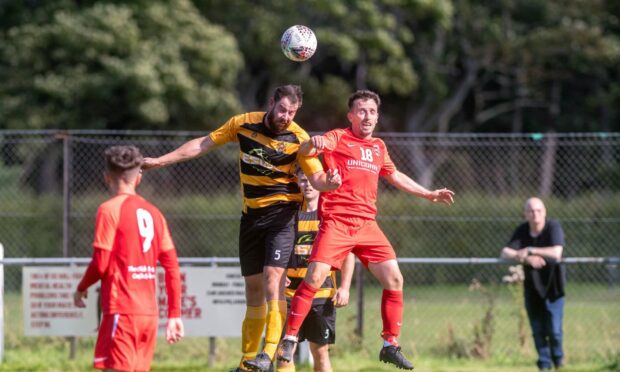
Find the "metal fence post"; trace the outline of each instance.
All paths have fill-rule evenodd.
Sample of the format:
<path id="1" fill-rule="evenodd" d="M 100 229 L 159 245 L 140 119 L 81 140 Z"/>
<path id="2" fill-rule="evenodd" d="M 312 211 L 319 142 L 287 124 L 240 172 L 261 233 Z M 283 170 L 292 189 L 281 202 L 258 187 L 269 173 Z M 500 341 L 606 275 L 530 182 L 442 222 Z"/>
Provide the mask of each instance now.
<path id="1" fill-rule="evenodd" d="M 214 336 L 210 336 L 209 339 L 209 349 L 207 365 L 209 368 L 213 368 L 215 364 L 216 351 L 217 351 L 216 343 L 216 339 Z M 211 264 L 212 267 L 217 267 L 217 264 L 214 259 Z"/>
<path id="2" fill-rule="evenodd" d="M 71 222 L 70 218 L 71 204 L 71 159 L 70 134 L 66 132 L 62 132 L 57 135 L 63 142 L 63 257 L 69 257 L 71 254 L 71 237 L 70 233 Z M 75 359 L 77 345 L 75 336 L 68 337 L 69 345 L 69 359 L 71 360 Z"/>

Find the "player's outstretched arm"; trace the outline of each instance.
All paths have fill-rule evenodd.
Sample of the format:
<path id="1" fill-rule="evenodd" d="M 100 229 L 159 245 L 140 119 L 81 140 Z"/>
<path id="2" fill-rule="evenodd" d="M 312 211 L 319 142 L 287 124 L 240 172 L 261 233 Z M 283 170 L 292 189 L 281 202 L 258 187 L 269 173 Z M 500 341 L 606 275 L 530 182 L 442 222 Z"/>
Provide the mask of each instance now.
<path id="1" fill-rule="evenodd" d="M 176 163 L 192 159 L 205 154 L 212 149 L 216 145 L 209 135 L 190 140 L 171 152 L 168 153 L 156 158 L 145 157 L 142 169 L 148 170 L 149 169 L 154 169 L 167 166 Z"/>
<path id="2" fill-rule="evenodd" d="M 349 253 L 341 269 L 341 282 L 332 301 L 334 302 L 335 307 L 342 307 L 348 305 L 350 292 L 350 287 L 355 266 L 355 254 Z"/>
<path id="3" fill-rule="evenodd" d="M 454 192 L 446 188 L 438 189 L 432 191 L 428 190 L 411 179 L 411 178 L 397 170 L 389 175 L 385 176 L 386 180 L 395 187 L 410 194 L 427 199 L 433 202 L 441 202 L 451 206 L 454 202 L 453 195 L 454 197 Z"/>

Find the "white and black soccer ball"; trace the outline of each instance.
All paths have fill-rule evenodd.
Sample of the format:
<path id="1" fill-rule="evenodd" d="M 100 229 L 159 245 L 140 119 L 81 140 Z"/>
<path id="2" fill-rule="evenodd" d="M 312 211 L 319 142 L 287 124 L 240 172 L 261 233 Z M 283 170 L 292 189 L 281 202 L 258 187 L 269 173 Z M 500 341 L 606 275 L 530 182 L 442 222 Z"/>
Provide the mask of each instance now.
<path id="1" fill-rule="evenodd" d="M 304 61 L 312 57 L 316 50 L 317 46 L 317 40 L 313 31 L 308 27 L 301 25 L 294 25 L 286 30 L 282 36 L 281 41 L 281 47 L 283 52 L 286 57 L 293 61 L 300 62 Z"/>

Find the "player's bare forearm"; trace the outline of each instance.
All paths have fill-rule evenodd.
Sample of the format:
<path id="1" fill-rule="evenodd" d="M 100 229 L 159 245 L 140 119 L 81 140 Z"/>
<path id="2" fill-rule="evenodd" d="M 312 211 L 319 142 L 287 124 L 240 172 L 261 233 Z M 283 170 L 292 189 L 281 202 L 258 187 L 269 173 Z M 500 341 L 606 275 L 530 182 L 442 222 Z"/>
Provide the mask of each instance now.
<path id="1" fill-rule="evenodd" d="M 313 156 L 317 155 L 317 153 L 313 146 L 311 141 L 307 140 L 301 144 L 299 148 L 298 153 L 303 156 Z"/>
<path id="2" fill-rule="evenodd" d="M 328 170 L 327 172 L 321 171 L 313 174 L 308 177 L 312 187 L 321 192 L 325 192 L 332 191 L 336 189 L 341 185 L 342 181 L 339 174 L 337 170 Z"/>
<path id="3" fill-rule="evenodd" d="M 396 171 L 391 174 L 384 177 L 391 184 L 400 190 L 408 193 L 412 195 L 424 198 L 433 202 L 440 202 L 448 205 L 452 205 L 454 201 L 454 192 L 446 188 L 438 189 L 431 191 L 422 186 L 400 171 Z"/>
<path id="4" fill-rule="evenodd" d="M 147 170 L 150 169 L 154 169 L 163 167 L 180 162 L 186 161 L 197 157 L 203 155 L 212 149 L 216 145 L 209 136 L 202 137 L 193 139 L 185 143 L 176 149 L 168 153 L 156 158 L 145 158 L 142 168 Z"/>
<path id="5" fill-rule="evenodd" d="M 400 190 L 408 193 L 415 196 L 426 198 L 430 197 L 431 192 L 411 179 L 411 178 L 399 171 L 396 171 L 391 174 L 385 177 L 388 182 Z"/>
<path id="6" fill-rule="evenodd" d="M 355 256 L 353 253 L 349 253 L 343 264 L 341 268 L 341 283 L 339 287 L 349 289 L 351 285 L 352 278 L 355 267 Z"/>
<path id="7" fill-rule="evenodd" d="M 332 301 L 334 302 L 335 307 L 342 307 L 348 305 L 350 293 L 350 287 L 355 265 L 355 257 L 353 253 L 349 253 L 343 264 L 341 268 L 341 282 Z"/>
<path id="8" fill-rule="evenodd" d="M 314 136 L 300 145 L 299 153 L 304 156 L 316 156 L 324 150 L 326 145 L 324 136 L 317 135 L 319 136 Z"/>

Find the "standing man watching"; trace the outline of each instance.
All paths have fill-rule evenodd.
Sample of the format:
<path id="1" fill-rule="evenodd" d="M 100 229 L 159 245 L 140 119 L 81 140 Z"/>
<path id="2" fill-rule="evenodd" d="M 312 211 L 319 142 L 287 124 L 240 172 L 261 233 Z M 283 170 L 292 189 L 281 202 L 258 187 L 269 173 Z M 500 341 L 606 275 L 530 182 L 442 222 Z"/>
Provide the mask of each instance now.
<path id="1" fill-rule="evenodd" d="M 177 254 L 164 217 L 158 209 L 136 193 L 136 188 L 141 180 L 140 168 L 144 159 L 136 146 L 114 146 L 105 150 L 106 166 L 104 176 L 106 183 L 115 196 L 99 206 L 96 219 L 93 257 L 74 294 L 74 304 L 78 307 L 86 307 L 83 299 L 87 297 L 87 288 L 101 279 L 101 297 L 103 317 L 99 328 L 94 357 L 94 367 L 100 369 L 126 371 L 149 371 L 154 352 L 158 325 L 158 310 L 155 280 L 157 260 L 164 267 L 168 306 L 168 320 L 165 337 L 169 343 L 177 342 L 184 336 L 184 330 L 181 318 L 181 287 Z"/>
<path id="2" fill-rule="evenodd" d="M 242 327 L 242 356 L 237 371 L 247 370 L 243 361 L 257 359 L 261 370 L 268 371 L 271 367 L 286 316 L 286 303 L 284 295 L 285 272 L 293 246 L 295 230 L 295 217 L 303 197 L 295 180 L 298 146 L 310 136 L 293 120 L 297 111 L 302 106 L 302 92 L 300 86 L 286 85 L 275 89 L 269 101 L 268 112 L 250 112 L 232 117 L 220 127 L 206 136 L 190 140 L 175 150 L 159 157 L 145 159 L 144 169 L 157 168 L 192 159 L 207 153 L 218 145 L 230 142 L 239 142 L 239 170 L 244 204 L 240 223 L 239 254 L 242 274 L 245 280 L 246 312 Z M 340 185 L 340 175 L 331 172 L 325 173 L 318 159 L 302 158 L 299 164 L 315 187 L 321 191 L 332 190 Z M 265 343 L 263 351 L 257 355 L 265 325 Z"/>
<path id="3" fill-rule="evenodd" d="M 523 265 L 525 277 L 524 286 L 525 305 L 538 355 L 537 365 L 540 370 L 549 370 L 554 366 L 559 369 L 563 364 L 563 333 L 562 328 L 564 303 L 565 267 L 561 264 L 564 242 L 564 232 L 558 220 L 547 220 L 546 215 L 546 209 L 542 200 L 533 196 L 525 202 L 524 213 L 526 221 L 517 227 L 507 245 L 501 252 L 501 258 L 515 261 Z"/>
<path id="4" fill-rule="evenodd" d="M 355 263 L 355 258 L 353 254 L 349 254 L 341 269 L 341 284 L 337 286 L 336 275 L 334 271 L 327 277 L 314 297 L 310 313 L 301 326 L 299 334 L 299 341 L 308 340 L 314 363 L 313 372 L 331 372 L 332 370 L 329 354 L 329 345 L 334 344 L 336 337 L 336 308 L 347 306 L 349 299 L 349 291 Z M 296 227 L 295 245 L 287 273 L 288 285 L 284 293 L 288 299 L 292 298 L 303 279 L 307 270 L 309 256 L 312 250 L 312 246 L 319 228 L 318 205 L 320 193 L 312 187 L 304 173 L 299 168 L 297 172 L 298 182 L 304 196 L 303 208 L 298 213 Z M 277 372 L 295 372 L 295 366 L 292 362 L 278 361 Z"/>
<path id="5" fill-rule="evenodd" d="M 313 297 L 332 269 L 340 269 L 349 252 L 354 253 L 383 286 L 381 309 L 383 324 L 383 346 L 378 357 L 381 361 L 394 364 L 399 368 L 413 369 L 413 365 L 402 355 L 398 341 L 403 315 L 403 278 L 399 268 L 394 250 L 376 222 L 376 198 L 380 176 L 399 189 L 415 196 L 451 205 L 454 193 L 447 189 L 429 191 L 396 169 L 382 140 L 372 136 L 379 118 L 380 98 L 376 93 L 361 89 L 350 96 L 348 102 L 349 111 L 347 117 L 352 126 L 345 129 L 335 129 L 302 144 L 300 151 L 301 155 L 315 156 L 322 153 L 327 167 L 341 176 L 342 184 L 340 188 L 322 194 L 319 207 L 321 219 L 321 226 L 311 254 L 308 270 L 291 303 L 285 336 L 278 352 L 278 360 L 291 361 L 297 343 L 299 330 L 310 309 Z"/>

